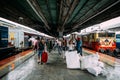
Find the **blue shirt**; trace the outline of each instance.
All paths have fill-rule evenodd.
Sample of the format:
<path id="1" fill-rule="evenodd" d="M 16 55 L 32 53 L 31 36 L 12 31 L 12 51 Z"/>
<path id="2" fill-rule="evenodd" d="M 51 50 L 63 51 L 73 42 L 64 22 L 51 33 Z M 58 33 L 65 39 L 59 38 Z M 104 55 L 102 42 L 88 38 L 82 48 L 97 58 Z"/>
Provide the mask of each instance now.
<path id="1" fill-rule="evenodd" d="M 82 41 L 80 40 L 76 40 L 77 44 L 76 45 L 77 48 L 82 47 Z"/>

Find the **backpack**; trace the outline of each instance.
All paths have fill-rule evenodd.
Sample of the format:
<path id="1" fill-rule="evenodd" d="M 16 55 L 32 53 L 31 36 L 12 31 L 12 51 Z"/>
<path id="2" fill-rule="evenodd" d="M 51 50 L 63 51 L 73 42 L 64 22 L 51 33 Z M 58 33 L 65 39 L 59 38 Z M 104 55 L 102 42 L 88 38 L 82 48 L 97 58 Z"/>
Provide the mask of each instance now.
<path id="1" fill-rule="evenodd" d="M 41 41 L 39 42 L 38 43 L 39 48 L 37 49 L 42 50 L 44 50 L 44 45 Z"/>

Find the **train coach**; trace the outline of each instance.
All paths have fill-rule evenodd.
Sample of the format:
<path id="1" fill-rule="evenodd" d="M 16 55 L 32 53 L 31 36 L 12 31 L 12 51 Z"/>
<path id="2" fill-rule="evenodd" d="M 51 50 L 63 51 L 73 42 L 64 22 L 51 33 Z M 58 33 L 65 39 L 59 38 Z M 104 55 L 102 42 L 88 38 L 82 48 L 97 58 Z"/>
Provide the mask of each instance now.
<path id="1" fill-rule="evenodd" d="M 8 27 L 3 25 L 3 24 L 0 23 L 0 59 L 4 59 L 3 58 L 8 56 L 10 53 L 14 52 L 15 47 L 13 46 L 9 46 L 8 44 L 9 32 L 9 28 Z M 0 20 L 0 22 L 1 22 L 1 21 Z"/>
<path id="2" fill-rule="evenodd" d="M 38 33 L 33 30 L 28 28 L 27 28 L 22 25 L 16 23 L 16 25 L 14 22 L 3 19 L 0 18 L 0 60 L 4 58 L 15 54 L 20 52 L 24 50 L 30 49 L 31 48 L 31 44 L 30 43 L 29 38 L 34 37 L 41 36 L 39 35 L 34 33 Z"/>
<path id="3" fill-rule="evenodd" d="M 93 32 L 82 35 L 83 47 L 86 47 L 94 50 L 97 51 L 104 53 L 111 53 L 109 52 L 113 53 L 115 51 L 116 47 L 116 39 L 115 32 L 109 31 L 93 31 Z"/>
<path id="4" fill-rule="evenodd" d="M 114 56 L 117 57 L 120 55 L 120 32 L 116 32 L 116 50 L 114 52 Z"/>

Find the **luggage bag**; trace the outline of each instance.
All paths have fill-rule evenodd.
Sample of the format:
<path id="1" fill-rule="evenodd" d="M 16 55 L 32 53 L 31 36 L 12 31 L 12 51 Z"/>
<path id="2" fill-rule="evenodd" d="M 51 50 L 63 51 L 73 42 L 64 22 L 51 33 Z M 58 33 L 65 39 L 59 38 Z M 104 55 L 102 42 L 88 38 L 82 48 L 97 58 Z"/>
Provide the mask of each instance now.
<path id="1" fill-rule="evenodd" d="M 47 52 L 43 52 L 41 56 L 41 61 L 44 63 L 46 63 L 48 59 L 48 53 Z"/>

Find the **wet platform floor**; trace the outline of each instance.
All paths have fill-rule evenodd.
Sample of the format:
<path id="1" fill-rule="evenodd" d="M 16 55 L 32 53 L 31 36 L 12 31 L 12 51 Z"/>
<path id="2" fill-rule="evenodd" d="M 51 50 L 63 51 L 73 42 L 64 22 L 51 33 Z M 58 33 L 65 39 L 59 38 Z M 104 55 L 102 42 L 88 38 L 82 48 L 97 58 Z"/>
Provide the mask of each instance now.
<path id="1" fill-rule="evenodd" d="M 35 55 L 33 56 L 29 59 L 16 68 L 12 71 L 7 74 L 8 75 L 3 76 L 0 80 L 106 80 L 106 78 L 101 75 L 100 75 L 96 77 L 86 71 L 78 70 L 80 69 L 76 70 L 73 70 L 67 69 L 65 61 L 60 55 L 56 53 L 51 53 L 53 54 L 49 54 L 49 58 L 47 64 L 43 64 L 43 65 L 37 63 L 37 56 Z"/>

